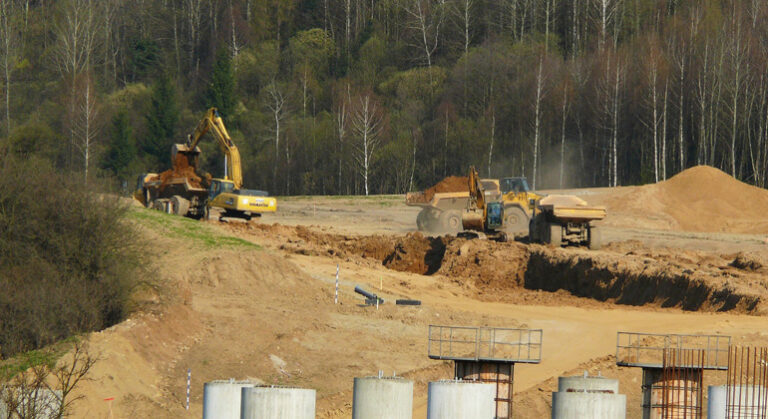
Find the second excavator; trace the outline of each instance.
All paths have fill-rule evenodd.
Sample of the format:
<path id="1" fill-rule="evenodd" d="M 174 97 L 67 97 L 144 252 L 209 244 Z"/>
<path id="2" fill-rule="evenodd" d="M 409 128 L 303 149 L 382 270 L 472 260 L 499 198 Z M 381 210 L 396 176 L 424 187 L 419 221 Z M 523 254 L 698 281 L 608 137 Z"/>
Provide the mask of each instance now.
<path id="1" fill-rule="evenodd" d="M 469 171 L 468 181 L 469 193 L 469 198 L 466 211 L 462 212 L 462 226 L 465 231 L 459 234 L 463 236 L 470 236 L 481 237 L 499 241 L 507 241 L 507 233 L 503 230 L 504 224 L 504 203 L 501 201 L 491 201 L 488 199 L 476 168 L 472 166 Z"/>
<path id="2" fill-rule="evenodd" d="M 146 206 L 184 216 L 196 218 L 211 218 L 216 211 L 221 218 L 229 217 L 247 219 L 265 212 L 275 212 L 277 200 L 263 191 L 243 189 L 242 171 L 239 151 L 230 137 L 216 108 L 211 108 L 206 113 L 185 144 L 175 144 L 172 148 L 172 169 L 158 175 L 153 173 L 140 175 L 134 196 Z M 224 178 L 213 178 L 207 173 L 202 173 L 198 167 L 198 160 L 201 152 L 198 144 L 209 131 L 217 141 L 225 159 Z"/>

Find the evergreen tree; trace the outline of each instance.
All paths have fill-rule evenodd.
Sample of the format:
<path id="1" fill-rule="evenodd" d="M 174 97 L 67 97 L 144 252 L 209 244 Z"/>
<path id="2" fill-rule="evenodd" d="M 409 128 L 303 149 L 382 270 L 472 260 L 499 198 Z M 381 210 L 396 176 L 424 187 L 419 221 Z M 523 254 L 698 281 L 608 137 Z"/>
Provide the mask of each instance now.
<path id="1" fill-rule="evenodd" d="M 179 112 L 176 100 L 176 95 L 174 83 L 167 75 L 164 74 L 159 77 L 152 90 L 151 102 L 149 112 L 146 116 L 148 133 L 142 144 L 142 150 L 148 155 L 156 160 L 156 163 L 167 164 L 168 156 L 170 152 L 170 148 L 174 142 L 175 128 L 179 118 Z"/>
<path id="2" fill-rule="evenodd" d="M 121 178 L 125 178 L 127 174 L 127 170 L 134 159 L 136 152 L 134 139 L 130 121 L 126 111 L 122 110 L 113 117 L 112 124 L 111 138 L 102 168 L 109 170 L 116 176 Z"/>
<path id="3" fill-rule="evenodd" d="M 205 108 L 214 107 L 218 108 L 220 114 L 224 117 L 231 116 L 234 110 L 235 104 L 235 78 L 233 70 L 231 57 L 225 48 L 220 48 L 217 53 L 216 58 L 205 97 Z"/>

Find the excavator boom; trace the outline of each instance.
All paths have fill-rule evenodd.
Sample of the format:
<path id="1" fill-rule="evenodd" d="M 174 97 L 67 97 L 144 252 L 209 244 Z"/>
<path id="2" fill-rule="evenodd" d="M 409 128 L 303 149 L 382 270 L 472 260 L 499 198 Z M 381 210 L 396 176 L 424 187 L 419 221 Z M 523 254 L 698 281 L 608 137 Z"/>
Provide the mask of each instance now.
<path id="1" fill-rule="evenodd" d="M 226 170 L 224 179 L 231 180 L 234 184 L 236 189 L 240 189 L 243 184 L 241 163 L 239 151 L 229 135 L 221 117 L 216 108 L 211 108 L 206 113 L 193 133 L 189 137 L 186 145 L 189 150 L 196 150 L 197 146 L 204 135 L 210 131 L 217 141 L 226 159 Z"/>

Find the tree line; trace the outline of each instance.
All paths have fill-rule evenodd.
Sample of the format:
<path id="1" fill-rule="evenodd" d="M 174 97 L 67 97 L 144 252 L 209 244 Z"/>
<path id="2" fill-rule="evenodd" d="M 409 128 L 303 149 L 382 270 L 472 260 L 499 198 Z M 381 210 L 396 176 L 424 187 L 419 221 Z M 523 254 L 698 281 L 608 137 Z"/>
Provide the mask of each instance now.
<path id="1" fill-rule="evenodd" d="M 768 164 L 768 4 L 757 0 L 40 0 L 5 0 L 0 3 L 0 65 L 3 81 L 2 152 L 48 159 L 58 168 L 76 173 L 87 183 L 91 177 L 112 176 L 131 188 L 137 174 L 169 168 L 171 144 L 185 140 L 207 107 L 217 106 L 243 156 L 245 185 L 281 195 L 400 193 L 429 186 L 448 175 L 464 174 L 471 163 L 489 177 L 526 176 L 535 188 L 611 186 L 661 181 L 695 164 L 713 165 L 744 181 L 765 187 Z M 203 143 L 203 164 L 214 176 L 223 174 L 223 159 L 213 141 Z"/>

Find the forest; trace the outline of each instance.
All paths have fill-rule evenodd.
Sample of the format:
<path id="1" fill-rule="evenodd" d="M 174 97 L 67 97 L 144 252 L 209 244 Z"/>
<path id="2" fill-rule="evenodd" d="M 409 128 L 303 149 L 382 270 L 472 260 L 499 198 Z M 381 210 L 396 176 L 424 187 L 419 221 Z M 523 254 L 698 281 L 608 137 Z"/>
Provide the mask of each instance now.
<path id="1" fill-rule="evenodd" d="M 109 177 L 129 193 L 138 174 L 169 169 L 171 145 L 184 142 L 208 108 L 217 107 L 242 155 L 245 186 L 279 195 L 318 194 L 395 194 L 427 187 L 448 175 L 464 174 L 474 164 L 487 177 L 527 176 L 533 188 L 615 186 L 663 181 L 690 166 L 708 164 L 761 188 L 768 180 L 768 2 L 757 0 L 0 0 L 0 155 L 48 160 L 56 169 L 85 183 Z M 223 158 L 213 140 L 206 140 L 201 159 L 205 169 L 218 177 L 223 174 Z"/>

